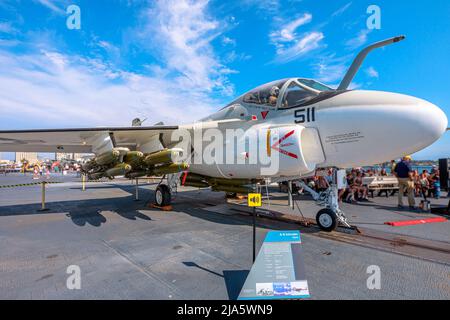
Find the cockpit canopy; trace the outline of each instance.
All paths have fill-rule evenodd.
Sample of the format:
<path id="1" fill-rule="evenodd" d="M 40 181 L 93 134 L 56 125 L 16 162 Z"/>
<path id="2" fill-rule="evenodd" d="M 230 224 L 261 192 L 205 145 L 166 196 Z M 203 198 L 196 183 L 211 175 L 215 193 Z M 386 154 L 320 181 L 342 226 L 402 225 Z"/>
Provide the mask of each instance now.
<path id="1" fill-rule="evenodd" d="M 231 104 L 241 103 L 246 104 L 264 105 L 279 109 L 285 109 L 301 105 L 310 101 L 314 100 L 324 93 L 336 92 L 335 90 L 321 83 L 311 79 L 297 78 L 290 78 L 271 82 L 256 88 L 243 95 Z"/>

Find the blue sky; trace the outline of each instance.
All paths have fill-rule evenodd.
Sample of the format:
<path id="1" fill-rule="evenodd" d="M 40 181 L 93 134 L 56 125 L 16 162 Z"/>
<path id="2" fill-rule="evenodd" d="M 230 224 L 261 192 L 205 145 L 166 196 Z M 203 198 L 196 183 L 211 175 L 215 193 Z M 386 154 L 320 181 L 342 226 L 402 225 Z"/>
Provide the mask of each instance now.
<path id="1" fill-rule="evenodd" d="M 196 120 L 212 112 L 242 93 L 265 82 L 293 76 L 316 78 L 330 85 L 338 84 L 355 54 L 366 44 L 400 34 L 407 35 L 407 40 L 371 54 L 352 84 L 353 88 L 390 91 L 413 95 L 427 100 L 441 107 L 450 118 L 450 43 L 447 38 L 450 33 L 450 4 L 449 0 L 419 1 L 310 0 L 172 1 L 113 0 L 0 0 L 0 128 L 5 129 L 128 125 L 134 117 L 148 118 L 147 125 L 161 121 L 171 124 Z M 450 156 L 450 133 L 433 145 L 415 156 L 416 160 Z M 66 8 L 73 3 L 81 8 L 81 30 L 69 30 L 66 26 Z M 377 4 L 381 10 L 381 29 L 369 31 L 366 26 L 367 6 Z"/>

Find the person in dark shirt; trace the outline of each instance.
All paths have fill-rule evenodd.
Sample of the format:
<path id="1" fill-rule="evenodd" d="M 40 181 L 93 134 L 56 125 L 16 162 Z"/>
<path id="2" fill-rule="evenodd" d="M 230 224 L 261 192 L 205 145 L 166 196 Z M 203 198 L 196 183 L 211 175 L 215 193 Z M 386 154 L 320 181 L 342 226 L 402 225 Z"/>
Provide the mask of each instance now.
<path id="1" fill-rule="evenodd" d="M 398 207 L 403 209 L 403 194 L 406 188 L 408 195 L 408 202 L 411 209 L 415 209 L 414 188 L 413 171 L 410 164 L 411 158 L 410 156 L 405 156 L 395 167 L 394 171 L 394 175 L 397 177 L 399 186 L 398 201 Z"/>

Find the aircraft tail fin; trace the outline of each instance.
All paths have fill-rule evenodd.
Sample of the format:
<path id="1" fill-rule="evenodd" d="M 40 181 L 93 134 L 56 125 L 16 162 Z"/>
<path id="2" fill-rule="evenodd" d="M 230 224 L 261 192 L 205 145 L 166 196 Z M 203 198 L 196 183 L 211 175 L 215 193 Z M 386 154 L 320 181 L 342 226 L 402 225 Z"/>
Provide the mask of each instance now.
<path id="1" fill-rule="evenodd" d="M 372 44 L 365 48 L 357 55 L 349 69 L 340 84 L 337 90 L 346 90 L 349 86 L 354 77 L 360 68 L 367 55 L 373 50 L 382 47 L 389 45 L 393 43 L 399 42 L 405 39 L 405 36 L 401 35 L 401 36 L 394 37 L 389 39 Z"/>

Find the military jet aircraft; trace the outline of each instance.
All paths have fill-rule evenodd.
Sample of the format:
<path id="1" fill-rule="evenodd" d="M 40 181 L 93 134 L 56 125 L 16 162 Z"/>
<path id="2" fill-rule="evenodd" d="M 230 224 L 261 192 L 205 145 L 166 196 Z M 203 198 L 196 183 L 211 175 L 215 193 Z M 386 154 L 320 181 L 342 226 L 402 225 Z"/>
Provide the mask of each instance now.
<path id="1" fill-rule="evenodd" d="M 169 205 L 172 193 L 178 184 L 233 193 L 245 193 L 251 191 L 255 183 L 289 181 L 312 175 L 319 168 L 345 168 L 377 164 L 414 153 L 430 145 L 441 137 L 447 128 L 447 117 L 441 109 L 427 101 L 414 97 L 390 92 L 350 90 L 349 86 L 368 53 L 375 49 L 403 40 L 404 35 L 373 44 L 362 50 L 357 56 L 337 89 L 332 88 L 313 79 L 299 78 L 289 78 L 268 83 L 249 91 L 217 112 L 195 123 L 177 126 L 140 126 L 141 122 L 129 127 L 0 131 L 0 151 L 61 152 L 94 153 L 95 158 L 83 166 L 84 173 L 91 179 L 124 175 L 130 179 L 150 175 L 164 176 L 155 193 L 155 203 L 160 206 Z M 319 211 L 316 218 L 319 226 L 326 231 L 333 230 L 339 223 L 347 224 L 345 216 L 337 204 L 337 189 L 335 184 L 323 194 L 313 194 L 326 208 Z"/>

